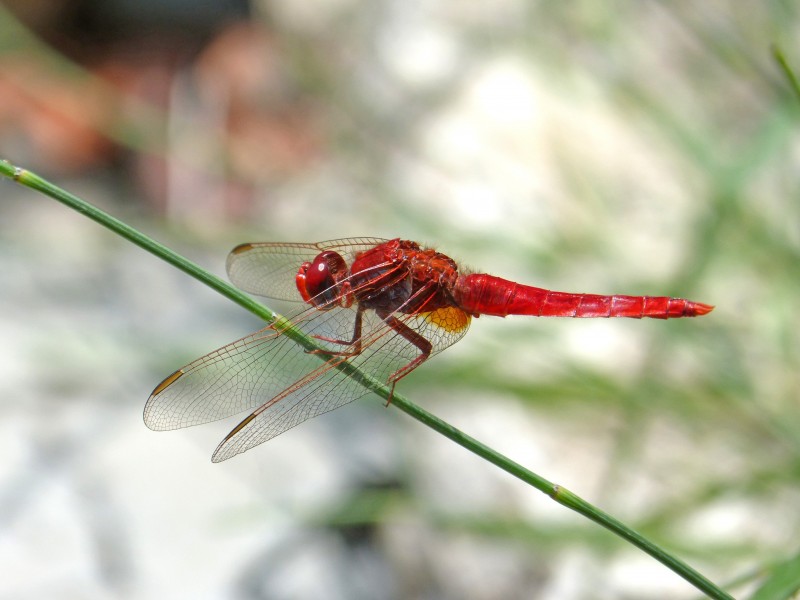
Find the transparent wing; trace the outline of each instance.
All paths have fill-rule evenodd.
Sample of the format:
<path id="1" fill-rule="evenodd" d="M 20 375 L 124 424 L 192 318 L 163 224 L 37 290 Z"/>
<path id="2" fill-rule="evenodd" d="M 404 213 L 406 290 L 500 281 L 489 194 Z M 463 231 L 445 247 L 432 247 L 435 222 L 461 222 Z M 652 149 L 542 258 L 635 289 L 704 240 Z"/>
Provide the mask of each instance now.
<path id="1" fill-rule="evenodd" d="M 342 256 L 348 265 L 352 263 L 356 255 L 386 241 L 378 238 L 348 238 L 315 243 L 243 243 L 232 250 L 227 259 L 226 265 L 229 278 L 238 287 L 244 291 L 262 296 L 284 300 L 303 301 L 295 286 L 295 277 L 302 263 L 313 260 L 321 251 L 334 250 Z"/>
<path id="2" fill-rule="evenodd" d="M 388 383 L 393 374 L 419 356 L 421 351 L 370 310 L 363 313 L 361 353 L 347 355 L 348 347 L 330 340 L 352 340 L 356 313 L 354 309 L 338 308 L 324 312 L 313 309 L 304 310 L 295 320 L 301 322 L 306 333 L 317 336 L 322 347 L 337 355 L 325 362 L 315 354 L 310 354 L 270 326 L 215 351 L 175 372 L 156 387 L 145 407 L 145 423 L 152 429 L 161 430 L 185 427 L 221 419 L 242 411 L 256 409 L 229 434 L 217 448 L 212 458 L 215 462 L 222 461 L 268 440 L 308 419 L 339 407 L 370 391 L 335 367 L 339 363 L 350 363 L 381 382 Z M 470 319 L 466 313 L 453 307 L 415 315 L 393 314 L 396 318 L 431 342 L 433 355 L 459 340 L 466 332 Z"/>

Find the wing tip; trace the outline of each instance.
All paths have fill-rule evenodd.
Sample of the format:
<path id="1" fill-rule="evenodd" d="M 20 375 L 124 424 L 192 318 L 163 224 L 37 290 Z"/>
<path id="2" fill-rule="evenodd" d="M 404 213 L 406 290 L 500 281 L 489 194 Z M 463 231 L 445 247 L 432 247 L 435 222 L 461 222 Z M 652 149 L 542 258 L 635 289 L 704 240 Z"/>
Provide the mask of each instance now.
<path id="1" fill-rule="evenodd" d="M 215 464 L 223 462 L 245 451 L 246 450 L 238 449 L 228 442 L 229 438 L 225 438 L 218 446 L 213 453 L 210 461 Z"/>
<path id="2" fill-rule="evenodd" d="M 168 388 L 176 381 L 186 373 L 182 369 L 178 369 L 163 380 L 157 385 L 151 393 L 145 405 L 143 416 L 144 423 L 150 429 L 154 431 L 164 431 L 174 429 L 174 427 L 167 426 L 165 423 L 160 423 L 158 419 L 153 416 L 154 406 L 154 402 L 157 396 L 163 392 Z"/>
<path id="3" fill-rule="evenodd" d="M 233 443 L 232 439 L 246 427 L 250 422 L 254 420 L 259 413 L 255 412 L 248 416 L 229 432 L 226 436 L 219 444 L 212 455 L 211 462 L 216 463 L 222 462 L 248 449 L 247 447 L 243 448 L 238 445 Z"/>
<path id="4" fill-rule="evenodd" d="M 161 393 L 170 386 L 181 377 L 186 373 L 182 369 L 178 369 L 163 380 L 155 387 L 150 396 L 149 400 L 151 400 L 155 397 Z"/>

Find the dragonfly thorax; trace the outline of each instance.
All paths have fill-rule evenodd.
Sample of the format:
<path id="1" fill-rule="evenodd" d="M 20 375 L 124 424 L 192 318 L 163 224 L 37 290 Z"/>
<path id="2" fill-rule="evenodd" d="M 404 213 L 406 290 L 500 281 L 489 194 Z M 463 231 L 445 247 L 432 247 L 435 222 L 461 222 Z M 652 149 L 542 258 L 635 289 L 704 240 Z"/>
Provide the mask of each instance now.
<path id="1" fill-rule="evenodd" d="M 457 265 L 452 259 L 431 249 L 425 249 L 411 241 L 395 239 L 359 254 L 350 267 L 353 294 L 357 302 L 364 307 L 385 314 L 396 312 L 407 314 L 414 314 L 452 305 L 452 298 L 449 292 L 458 275 Z"/>

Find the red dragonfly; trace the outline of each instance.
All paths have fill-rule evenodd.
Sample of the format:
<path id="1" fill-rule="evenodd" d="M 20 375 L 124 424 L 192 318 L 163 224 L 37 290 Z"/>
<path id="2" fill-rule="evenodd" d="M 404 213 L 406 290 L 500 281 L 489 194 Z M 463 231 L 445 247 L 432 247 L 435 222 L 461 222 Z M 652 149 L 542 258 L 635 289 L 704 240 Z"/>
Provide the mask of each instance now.
<path id="1" fill-rule="evenodd" d="M 272 325 L 212 352 L 172 373 L 154 389 L 144 408 L 144 423 L 153 430 L 170 430 L 214 421 L 248 410 L 256 409 L 228 434 L 212 455 L 213 462 L 226 460 L 276 436 L 310 418 L 333 410 L 369 392 L 334 366 L 346 361 L 391 387 L 432 356 L 460 340 L 467 331 L 471 317 L 512 315 L 586 317 L 674 318 L 700 316 L 712 311 L 712 306 L 683 299 L 663 297 L 564 293 L 523 285 L 485 274 L 464 273 L 450 257 L 411 241 L 396 239 L 356 238 L 314 243 L 248 243 L 237 246 L 228 256 L 227 271 L 232 282 L 247 293 L 304 303 L 304 308 L 290 319 L 316 340 L 328 360 L 305 351 Z"/>

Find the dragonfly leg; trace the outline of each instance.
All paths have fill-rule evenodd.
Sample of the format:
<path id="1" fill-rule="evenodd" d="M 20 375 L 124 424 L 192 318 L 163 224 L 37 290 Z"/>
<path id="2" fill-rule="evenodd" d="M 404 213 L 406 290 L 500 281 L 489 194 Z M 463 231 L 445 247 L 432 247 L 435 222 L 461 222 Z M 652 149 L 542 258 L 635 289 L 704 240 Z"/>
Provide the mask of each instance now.
<path id="1" fill-rule="evenodd" d="M 389 376 L 388 381 L 391 386 L 390 394 L 387 403 L 387 407 L 391 402 L 396 383 L 401 379 L 407 375 L 430 357 L 433 348 L 431 342 L 404 323 L 392 315 L 383 317 L 387 325 L 417 348 L 419 349 L 420 353 L 416 358 L 397 370 Z"/>
<path id="2" fill-rule="evenodd" d="M 348 346 L 348 350 L 339 352 L 335 351 L 312 350 L 307 352 L 312 354 L 325 352 L 324 353 L 336 356 L 355 356 L 361 353 L 362 347 L 362 324 L 363 320 L 362 316 L 364 310 L 360 306 L 356 312 L 354 323 L 353 334 L 351 340 L 346 340 L 331 338 L 325 336 L 311 335 L 315 339 L 330 343 Z"/>

